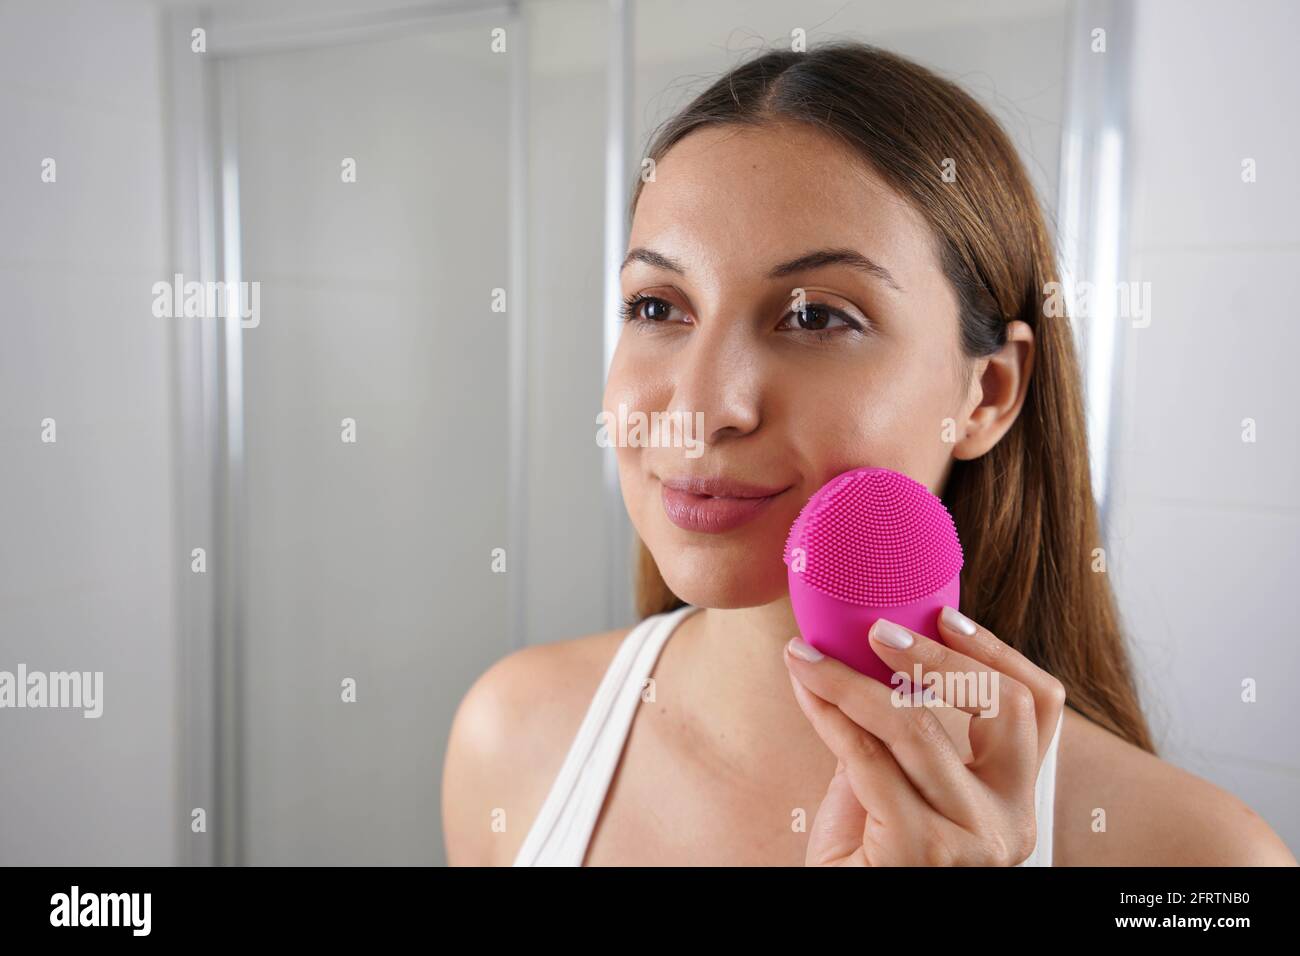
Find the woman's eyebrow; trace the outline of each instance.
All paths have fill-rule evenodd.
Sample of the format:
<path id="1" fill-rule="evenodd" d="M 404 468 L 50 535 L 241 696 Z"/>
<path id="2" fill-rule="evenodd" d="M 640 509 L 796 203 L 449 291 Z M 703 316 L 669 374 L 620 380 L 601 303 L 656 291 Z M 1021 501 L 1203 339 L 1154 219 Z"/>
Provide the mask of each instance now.
<path id="1" fill-rule="evenodd" d="M 628 253 L 620 268 L 620 274 L 630 264 L 635 261 L 645 263 L 654 267 L 661 268 L 684 276 L 686 272 L 683 266 L 672 258 L 657 252 L 641 247 L 634 247 Z"/>
<path id="2" fill-rule="evenodd" d="M 776 266 L 768 272 L 768 278 L 781 278 L 798 272 L 830 265 L 846 265 L 863 271 L 883 281 L 899 292 L 903 290 L 888 269 L 854 250 L 843 248 L 829 248 L 809 252 Z M 682 275 L 686 274 L 685 268 L 675 259 L 643 247 L 634 247 L 628 253 L 620 269 L 620 274 L 632 261 L 641 262 Z"/>
<path id="3" fill-rule="evenodd" d="M 846 265 L 863 271 L 883 281 L 900 293 L 904 291 L 887 268 L 855 250 L 844 248 L 829 248 L 810 252 L 774 267 L 768 274 L 769 278 L 780 278 L 798 272 L 830 265 Z"/>

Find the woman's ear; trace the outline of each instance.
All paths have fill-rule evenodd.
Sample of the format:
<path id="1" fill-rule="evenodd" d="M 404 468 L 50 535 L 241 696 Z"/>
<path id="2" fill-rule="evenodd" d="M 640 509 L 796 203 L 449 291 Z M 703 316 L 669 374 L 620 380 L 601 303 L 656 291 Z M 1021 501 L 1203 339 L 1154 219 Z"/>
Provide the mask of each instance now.
<path id="1" fill-rule="evenodd" d="M 959 430 L 961 436 L 954 446 L 954 457 L 963 460 L 975 459 L 987 453 L 1012 426 L 1023 404 L 1033 367 L 1034 339 L 1032 328 L 1024 321 L 1016 320 L 1007 324 L 1007 340 L 998 352 L 977 361 Z"/>

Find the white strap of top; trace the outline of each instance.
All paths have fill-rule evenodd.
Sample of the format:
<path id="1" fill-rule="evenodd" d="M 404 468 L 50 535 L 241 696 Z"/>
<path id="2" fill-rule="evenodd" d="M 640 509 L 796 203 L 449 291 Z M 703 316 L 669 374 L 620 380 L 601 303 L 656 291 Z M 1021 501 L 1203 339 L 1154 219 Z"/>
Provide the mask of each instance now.
<path id="1" fill-rule="evenodd" d="M 682 617 L 697 608 L 688 605 L 667 613 L 653 616 L 640 622 L 622 641 L 593 698 L 556 779 L 513 864 L 517 866 L 581 866 L 590 839 L 640 701 L 644 680 L 651 672 L 663 645 Z"/>

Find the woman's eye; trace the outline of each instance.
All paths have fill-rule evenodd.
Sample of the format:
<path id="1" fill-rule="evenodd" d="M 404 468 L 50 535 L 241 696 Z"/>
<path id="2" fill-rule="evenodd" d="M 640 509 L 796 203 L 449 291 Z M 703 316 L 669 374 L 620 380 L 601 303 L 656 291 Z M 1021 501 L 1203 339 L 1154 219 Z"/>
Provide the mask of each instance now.
<path id="1" fill-rule="evenodd" d="M 796 328 L 800 330 L 813 332 L 828 331 L 837 327 L 843 327 L 861 330 L 862 326 L 855 320 L 838 310 L 822 304 L 807 303 L 803 309 L 796 309 L 787 314 L 796 322 L 795 326 L 783 325 L 783 328 Z"/>
<path id="2" fill-rule="evenodd" d="M 625 321 L 647 321 L 660 323 L 669 317 L 673 308 L 671 304 L 662 299 L 646 296 L 634 295 L 625 299 L 621 310 Z"/>

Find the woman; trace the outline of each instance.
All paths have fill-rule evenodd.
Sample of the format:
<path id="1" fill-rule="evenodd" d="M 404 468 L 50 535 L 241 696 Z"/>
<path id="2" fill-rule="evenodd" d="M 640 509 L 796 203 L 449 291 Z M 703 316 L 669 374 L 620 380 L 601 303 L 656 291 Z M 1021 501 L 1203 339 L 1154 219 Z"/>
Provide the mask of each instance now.
<path id="1" fill-rule="evenodd" d="M 603 407 L 703 415 L 702 456 L 667 446 L 618 448 L 622 496 L 640 540 L 638 627 L 519 651 L 490 668 L 466 695 L 455 717 L 444 770 L 444 829 L 451 864 L 995 865 L 1296 864 L 1264 821 L 1229 793 L 1158 759 L 1141 710 L 1109 582 L 1097 561 L 1100 540 L 1090 481 L 1078 368 L 1068 322 L 1044 304 L 1056 274 L 1044 221 L 1018 156 L 995 120 L 961 89 L 907 60 L 858 43 L 838 42 L 804 53 L 768 52 L 726 74 L 658 132 L 633 201 L 629 251 L 621 273 L 626 321 L 609 376 Z M 953 707 L 891 707 L 889 689 L 800 642 L 789 600 L 781 548 L 792 521 L 811 494 L 836 474 L 860 466 L 885 466 L 924 482 L 951 510 L 964 548 L 960 613 L 942 615 L 943 643 L 873 627 L 872 646 L 897 672 L 997 671 L 1001 715 L 990 720 Z"/>

